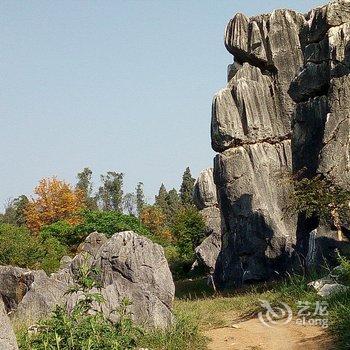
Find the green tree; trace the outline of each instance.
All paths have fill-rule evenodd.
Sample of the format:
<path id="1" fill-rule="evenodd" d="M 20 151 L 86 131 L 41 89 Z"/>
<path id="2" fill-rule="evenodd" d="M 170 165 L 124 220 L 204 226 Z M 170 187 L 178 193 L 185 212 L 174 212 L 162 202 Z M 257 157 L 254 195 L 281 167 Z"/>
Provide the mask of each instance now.
<path id="1" fill-rule="evenodd" d="M 123 207 L 124 211 L 126 214 L 136 216 L 137 212 L 137 202 L 136 197 L 134 193 L 128 193 L 124 195 L 123 200 Z"/>
<path id="2" fill-rule="evenodd" d="M 84 195 L 85 204 L 88 209 L 93 210 L 97 209 L 97 203 L 96 199 L 93 195 L 92 173 L 93 172 L 87 167 L 82 170 L 82 172 L 78 173 L 77 176 L 78 181 L 76 185 L 76 190 L 80 190 Z"/>
<path id="3" fill-rule="evenodd" d="M 124 174 L 110 171 L 105 175 L 101 175 L 102 186 L 100 186 L 98 193 L 98 197 L 101 204 L 102 209 L 106 211 L 114 210 L 115 211 L 122 212 L 123 192 L 123 178 Z"/>
<path id="4" fill-rule="evenodd" d="M 195 207 L 191 206 L 184 206 L 176 213 L 172 227 L 171 227 L 173 235 L 176 241 L 176 244 L 180 252 L 184 259 L 194 259 L 194 254 L 195 248 L 200 244 L 205 237 L 205 224 L 202 217 L 200 213 Z"/>
<path id="5" fill-rule="evenodd" d="M 168 209 L 168 204 L 167 199 L 168 193 L 166 189 L 164 184 L 162 183 L 158 193 L 159 194 L 155 196 L 155 205 L 162 209 L 163 213 L 166 213 Z"/>
<path id="6" fill-rule="evenodd" d="M 141 213 L 146 204 L 146 202 L 144 192 L 144 184 L 141 182 L 140 181 L 137 185 L 136 190 L 136 200 L 137 214 L 139 217 Z"/>
<path id="7" fill-rule="evenodd" d="M 193 203 L 193 193 L 194 189 L 195 179 L 192 177 L 191 172 L 189 167 L 187 167 L 184 173 L 182 178 L 182 182 L 180 190 L 180 197 L 183 205 L 192 205 Z"/>
<path id="8" fill-rule="evenodd" d="M 177 191 L 174 187 L 173 189 L 169 191 L 166 198 L 167 204 L 167 210 L 166 214 L 168 218 L 168 221 L 171 222 L 175 214 L 181 207 L 181 200 Z"/>
<path id="9" fill-rule="evenodd" d="M 1 222 L 6 223 L 19 226 L 25 225 L 26 221 L 25 211 L 28 203 L 29 202 L 28 198 L 24 195 L 22 195 L 14 199 L 10 199 L 6 202 L 5 207 L 5 211 L 3 215 L 2 214 Z"/>

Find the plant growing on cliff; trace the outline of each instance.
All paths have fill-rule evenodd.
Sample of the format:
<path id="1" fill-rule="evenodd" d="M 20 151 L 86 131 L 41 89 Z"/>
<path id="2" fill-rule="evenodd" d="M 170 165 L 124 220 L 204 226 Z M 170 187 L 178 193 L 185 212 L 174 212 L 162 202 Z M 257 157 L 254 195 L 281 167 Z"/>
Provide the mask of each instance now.
<path id="1" fill-rule="evenodd" d="M 337 186 L 335 182 L 325 178 L 320 175 L 317 175 L 311 178 L 305 178 L 299 179 L 296 177 L 292 178 L 293 191 L 291 197 L 291 203 L 290 207 L 300 213 L 304 213 L 308 219 L 309 218 L 316 214 L 321 220 L 331 221 L 337 230 L 338 234 L 338 240 L 343 240 L 341 225 L 341 218 L 344 217 L 349 209 L 350 197 L 350 191 Z"/>

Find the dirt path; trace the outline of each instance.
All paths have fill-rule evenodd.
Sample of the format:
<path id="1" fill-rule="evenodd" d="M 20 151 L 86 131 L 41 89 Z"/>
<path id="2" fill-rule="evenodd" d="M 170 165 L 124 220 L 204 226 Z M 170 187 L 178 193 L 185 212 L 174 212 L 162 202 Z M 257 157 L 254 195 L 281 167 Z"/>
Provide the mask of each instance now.
<path id="1" fill-rule="evenodd" d="M 206 332 L 205 335 L 212 339 L 209 345 L 209 349 L 214 350 L 329 350 L 334 348 L 332 341 L 322 328 L 313 326 L 304 326 L 296 325 L 293 321 L 286 325 L 279 325 L 271 327 L 264 326 L 257 318 L 234 324 L 232 327 L 213 329 Z"/>

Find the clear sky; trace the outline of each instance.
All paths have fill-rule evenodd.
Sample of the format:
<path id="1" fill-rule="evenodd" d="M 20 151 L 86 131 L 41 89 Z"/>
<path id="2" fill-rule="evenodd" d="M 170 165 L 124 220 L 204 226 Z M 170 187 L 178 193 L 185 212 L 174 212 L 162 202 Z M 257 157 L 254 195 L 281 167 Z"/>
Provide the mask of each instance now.
<path id="1" fill-rule="evenodd" d="M 0 204 L 10 197 L 31 193 L 40 178 L 55 175 L 74 184 L 77 172 L 87 166 L 93 170 L 97 184 L 99 175 L 109 170 L 125 172 L 125 191 L 132 191 L 138 181 L 144 181 L 147 196 L 152 199 L 163 181 L 168 188 L 178 187 L 185 167 L 189 165 L 195 177 L 200 170 L 212 165 L 214 153 L 210 146 L 210 120 L 212 95 L 226 84 L 226 67 L 233 59 L 223 46 L 223 33 L 226 24 L 236 11 L 252 15 L 280 8 L 290 8 L 304 12 L 312 7 L 326 3 L 321 0 L 248 1 L 200 0 L 102 0 L 96 1 L 0 0 L 0 54 L 1 76 L 0 103 L 0 144 L 1 148 L 0 183 Z"/>

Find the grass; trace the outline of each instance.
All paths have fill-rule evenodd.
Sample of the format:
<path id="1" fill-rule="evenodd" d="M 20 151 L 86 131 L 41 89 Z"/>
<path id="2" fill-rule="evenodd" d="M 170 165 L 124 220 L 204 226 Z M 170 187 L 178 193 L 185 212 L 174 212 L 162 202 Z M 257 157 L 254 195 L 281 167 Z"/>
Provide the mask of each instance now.
<path id="1" fill-rule="evenodd" d="M 244 287 L 231 293 L 215 294 L 212 289 L 207 286 L 205 279 L 200 279 L 177 282 L 174 309 L 176 320 L 173 327 L 165 331 L 157 330 L 144 332 L 137 342 L 137 348 L 143 348 L 155 350 L 175 350 L 179 349 L 196 350 L 203 350 L 207 348 L 208 339 L 203 336 L 204 332 L 208 330 L 222 327 L 231 326 L 239 320 L 252 317 L 262 310 L 259 300 L 267 300 L 272 305 L 277 305 L 281 302 L 286 302 L 295 312 L 297 308 L 297 301 L 307 301 L 313 303 L 321 298 L 307 286 L 308 279 L 298 276 L 294 276 L 284 280 L 267 283 L 261 283 Z M 350 348 L 350 292 L 339 294 L 328 300 L 329 304 L 329 312 L 330 332 L 337 341 L 338 349 L 344 350 Z"/>
<path id="2" fill-rule="evenodd" d="M 189 313 L 194 319 L 198 320 L 200 330 L 203 331 L 215 328 L 229 326 L 239 319 L 251 317 L 256 314 L 261 310 L 260 300 L 268 300 L 272 305 L 276 305 L 281 301 L 286 303 L 296 310 L 297 308 L 297 300 L 313 302 L 320 298 L 307 286 L 308 280 L 298 276 L 289 278 L 283 281 L 267 283 L 263 283 L 247 286 L 228 294 L 216 294 L 207 287 L 205 280 L 201 279 L 193 281 L 185 281 L 180 283 L 177 287 L 177 297 L 175 303 L 175 310 L 184 313 Z"/>

